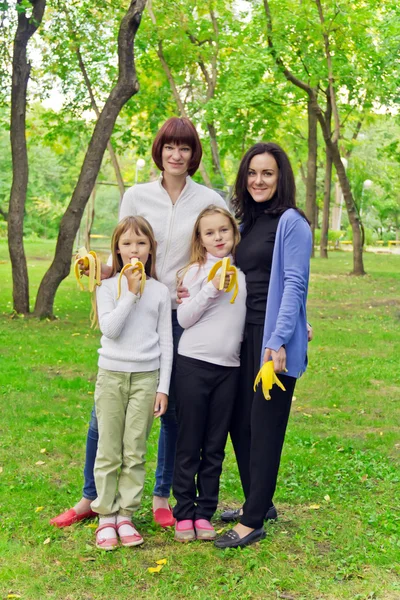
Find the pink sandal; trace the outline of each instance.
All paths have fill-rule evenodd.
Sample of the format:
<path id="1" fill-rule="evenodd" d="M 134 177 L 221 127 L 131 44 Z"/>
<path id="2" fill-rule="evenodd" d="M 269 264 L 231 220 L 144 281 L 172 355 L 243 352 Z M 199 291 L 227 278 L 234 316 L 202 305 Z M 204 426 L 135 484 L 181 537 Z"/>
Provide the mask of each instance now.
<path id="1" fill-rule="evenodd" d="M 143 537 L 138 533 L 133 524 L 130 520 L 124 520 L 116 525 L 116 529 L 121 542 L 121 545 L 125 547 L 130 547 L 139 545 L 143 543 L 144 541 Z M 124 536 L 119 534 L 119 528 L 123 525 L 128 525 L 132 527 L 134 533 L 131 535 L 126 535 Z"/>
<path id="2" fill-rule="evenodd" d="M 112 528 L 117 533 L 117 526 L 113 523 L 104 523 L 97 528 L 95 532 L 96 536 L 96 547 L 100 549 L 106 550 L 115 550 L 118 546 L 118 539 L 116 534 L 114 538 L 102 538 L 99 534 L 103 529 L 108 528 Z"/>

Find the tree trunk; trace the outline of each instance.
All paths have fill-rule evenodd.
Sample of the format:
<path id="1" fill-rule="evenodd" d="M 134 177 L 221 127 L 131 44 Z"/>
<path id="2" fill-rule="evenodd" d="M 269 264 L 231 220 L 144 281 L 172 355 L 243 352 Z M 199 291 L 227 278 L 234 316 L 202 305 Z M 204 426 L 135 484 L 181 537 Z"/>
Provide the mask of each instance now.
<path id="1" fill-rule="evenodd" d="M 8 244 L 12 268 L 13 290 L 13 307 L 16 312 L 22 314 L 29 314 L 29 285 L 27 265 L 23 242 L 23 225 L 29 172 L 25 130 L 26 122 L 27 87 L 30 74 L 30 65 L 27 59 L 27 47 L 29 40 L 36 31 L 42 20 L 47 0 L 32 0 L 32 15 L 29 19 L 24 11 L 18 13 L 18 24 L 14 40 L 12 70 L 11 113 L 10 132 L 13 177 L 10 196 L 8 218 Z M 21 0 L 17 3 L 21 6 Z"/>
<path id="2" fill-rule="evenodd" d="M 70 271 L 73 246 L 74 241 L 84 210 L 94 186 L 108 142 L 112 133 L 115 122 L 124 104 L 139 90 L 134 61 L 134 52 L 133 45 L 135 36 L 139 26 L 146 0 L 132 0 L 120 26 L 118 40 L 119 73 L 117 82 L 110 94 L 96 123 L 73 195 L 61 222 L 54 260 L 45 275 L 40 285 L 35 307 L 35 315 L 41 317 L 52 317 L 55 294 L 62 280 L 67 277 Z"/>
<path id="3" fill-rule="evenodd" d="M 98 120 L 100 113 L 94 95 L 90 80 L 83 59 L 79 46 L 77 44 L 76 51 L 78 61 L 89 95 L 91 102 L 92 107 Z M 119 165 L 118 160 L 111 142 L 110 139 L 107 144 L 107 148 L 109 153 L 114 170 L 120 194 L 120 204 L 125 192 L 125 187 L 121 172 Z M 73 36 L 76 37 L 75 32 L 71 32 Z"/>
<path id="4" fill-rule="evenodd" d="M 324 180 L 324 194 L 323 213 L 321 230 L 320 251 L 320 258 L 328 258 L 328 237 L 329 227 L 330 205 L 332 178 L 332 159 L 328 149 L 326 146 L 325 182 Z"/>
<path id="5" fill-rule="evenodd" d="M 315 111 L 312 109 L 310 100 L 308 100 L 307 108 L 308 112 L 308 149 L 307 172 L 306 199 L 306 207 L 305 211 L 311 225 L 313 243 L 312 246 L 312 257 L 314 257 L 314 238 L 316 223 L 316 216 L 317 212 L 316 207 L 317 170 L 317 117 Z"/>
<path id="6" fill-rule="evenodd" d="M 215 173 L 217 173 L 221 177 L 223 185 L 226 186 L 226 181 L 221 167 L 218 147 L 216 131 L 215 128 L 214 123 L 207 123 L 207 126 L 210 137 L 210 142 L 212 154 L 212 160 Z"/>
<path id="7" fill-rule="evenodd" d="M 325 141 L 331 154 L 333 163 L 335 167 L 338 177 L 340 186 L 342 190 L 350 223 L 352 228 L 353 236 L 353 270 L 352 274 L 357 275 L 365 275 L 363 260 L 363 254 L 362 233 L 357 210 L 345 168 L 342 162 L 337 142 L 333 142 L 330 138 Z"/>

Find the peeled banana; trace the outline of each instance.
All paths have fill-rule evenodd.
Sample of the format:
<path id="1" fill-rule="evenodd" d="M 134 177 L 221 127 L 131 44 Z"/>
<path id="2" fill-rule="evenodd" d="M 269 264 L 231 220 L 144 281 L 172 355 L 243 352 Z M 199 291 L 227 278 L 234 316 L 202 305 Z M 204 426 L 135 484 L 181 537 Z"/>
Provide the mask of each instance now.
<path id="1" fill-rule="evenodd" d="M 89 291 L 93 292 L 96 286 L 101 286 L 101 263 L 100 259 L 94 251 L 88 252 L 85 247 L 81 247 L 78 252 L 75 258 L 74 269 L 74 273 L 78 283 L 82 291 L 85 290 L 81 280 L 83 271 L 89 271 L 88 284 Z"/>
<path id="2" fill-rule="evenodd" d="M 233 288 L 234 290 L 230 303 L 233 304 L 237 296 L 239 289 L 237 272 L 237 268 L 230 263 L 229 257 L 226 257 L 216 263 L 211 270 L 208 276 L 208 281 L 212 281 L 212 280 L 216 275 L 220 268 L 221 270 L 221 274 L 219 288 L 220 291 L 231 292 Z M 225 279 L 228 274 L 230 278 L 229 284 L 224 291 Z"/>
<path id="3" fill-rule="evenodd" d="M 121 294 L 121 278 L 124 272 L 129 268 L 134 267 L 134 270 L 137 269 L 141 270 L 142 277 L 140 285 L 140 296 L 143 294 L 145 286 L 146 280 L 146 275 L 144 266 L 142 262 L 137 259 L 133 259 L 132 261 L 124 266 L 120 272 L 117 284 L 118 288 L 117 298 L 119 298 Z"/>
<path id="4" fill-rule="evenodd" d="M 271 400 L 270 391 L 275 383 L 277 385 L 284 391 L 286 391 L 284 386 L 276 375 L 274 371 L 274 367 L 272 359 L 271 360 L 264 363 L 258 373 L 255 379 L 253 388 L 256 392 L 257 385 L 262 381 L 262 388 L 264 396 L 267 400 Z"/>

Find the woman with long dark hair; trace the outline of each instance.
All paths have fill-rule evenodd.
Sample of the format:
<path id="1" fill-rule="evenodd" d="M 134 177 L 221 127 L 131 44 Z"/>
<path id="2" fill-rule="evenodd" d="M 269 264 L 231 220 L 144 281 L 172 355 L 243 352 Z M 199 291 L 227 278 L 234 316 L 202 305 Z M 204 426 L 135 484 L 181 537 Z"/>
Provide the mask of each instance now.
<path id="1" fill-rule="evenodd" d="M 283 444 L 296 380 L 306 370 L 308 336 L 306 314 L 306 303 L 312 242 L 311 230 L 304 214 L 296 205 L 294 176 L 288 157 L 281 147 L 273 143 L 258 143 L 249 149 L 241 161 L 234 190 L 233 207 L 240 222 L 242 239 L 236 250 L 236 263 L 246 275 L 247 299 L 246 323 L 241 353 L 241 385 L 234 409 L 230 431 L 246 501 L 242 509 L 224 512 L 222 518 L 226 521 L 241 520 L 236 526 L 216 540 L 215 545 L 220 548 L 244 546 L 262 539 L 265 535 L 263 524 L 265 518 L 277 518 L 273 501 Z M 261 385 L 253 392 L 253 383 L 261 365 L 270 360 L 285 389 L 273 385 L 270 401 L 264 397 Z"/>

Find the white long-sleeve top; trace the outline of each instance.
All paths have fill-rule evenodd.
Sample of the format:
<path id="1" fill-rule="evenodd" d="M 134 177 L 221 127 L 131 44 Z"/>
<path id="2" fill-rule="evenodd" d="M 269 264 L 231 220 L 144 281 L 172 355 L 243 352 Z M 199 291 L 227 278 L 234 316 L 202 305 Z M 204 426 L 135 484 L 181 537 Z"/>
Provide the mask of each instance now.
<path id="1" fill-rule="evenodd" d="M 124 195 L 120 209 L 119 219 L 129 216 L 142 216 L 148 220 L 153 229 L 157 243 L 156 264 L 157 278 L 168 287 L 171 295 L 172 307 L 176 309 L 176 273 L 189 262 L 190 254 L 190 242 L 195 222 L 200 212 L 211 204 L 227 208 L 225 201 L 214 191 L 202 185 L 197 184 L 188 175 L 185 186 L 174 205 L 169 195 L 162 185 L 162 174 L 159 179 L 153 182 L 137 185 L 128 189 Z"/>
<path id="2" fill-rule="evenodd" d="M 121 296 L 117 300 L 117 284 L 119 273 L 113 277 L 102 281 L 102 285 L 96 291 L 99 324 L 102 335 L 99 355 L 98 366 L 106 370 L 132 373 L 152 371 L 160 369 L 158 392 L 168 394 L 172 366 L 173 350 L 171 315 L 171 306 L 169 292 L 165 285 L 151 278 L 146 280 L 145 288 L 141 297 L 137 296 L 128 290 L 127 278 L 123 276 L 121 280 Z"/>
<path id="3" fill-rule="evenodd" d="M 207 281 L 210 270 L 219 259 L 207 253 L 207 262 L 201 266 L 197 264 L 191 266 L 184 276 L 183 285 L 188 288 L 190 297 L 184 298 L 178 307 L 177 314 L 178 322 L 184 329 L 177 352 L 181 355 L 224 366 L 238 367 L 240 363 L 240 347 L 243 335 L 246 311 L 246 287 L 244 274 L 238 270 L 239 291 L 234 303 L 230 304 L 233 291 L 229 293 L 217 290 L 212 283 Z"/>

